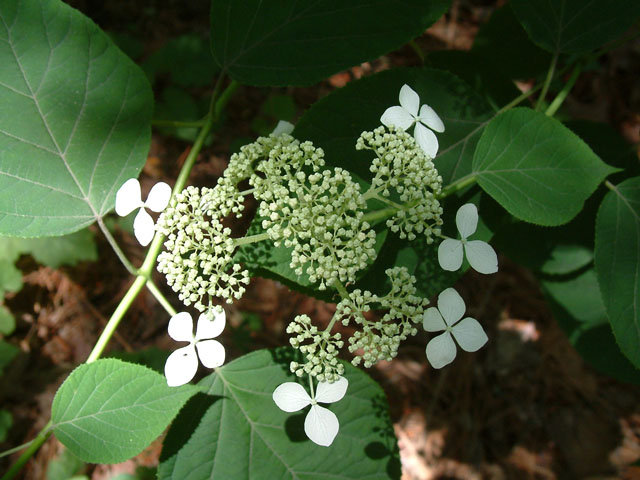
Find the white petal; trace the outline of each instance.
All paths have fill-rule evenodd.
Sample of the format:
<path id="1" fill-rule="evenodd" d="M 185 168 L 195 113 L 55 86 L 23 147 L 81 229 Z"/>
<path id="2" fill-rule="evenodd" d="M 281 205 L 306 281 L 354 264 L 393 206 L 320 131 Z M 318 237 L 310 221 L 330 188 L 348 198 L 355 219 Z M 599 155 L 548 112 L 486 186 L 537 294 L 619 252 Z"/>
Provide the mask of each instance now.
<path id="1" fill-rule="evenodd" d="M 198 361 L 195 349 L 193 345 L 189 345 L 173 352 L 167 359 L 165 366 L 165 375 L 169 386 L 179 386 L 187 383 L 195 376 L 198 366 Z"/>
<path id="2" fill-rule="evenodd" d="M 457 291 L 453 288 L 448 288 L 439 294 L 438 301 L 438 308 L 446 323 L 450 326 L 462 318 L 465 312 L 466 308 L 464 301 Z"/>
<path id="3" fill-rule="evenodd" d="M 120 216 L 125 216 L 127 215 L 144 204 L 141 199 L 141 193 L 139 181 L 135 178 L 131 178 L 124 183 L 117 192 L 116 197 L 115 211 Z"/>
<path id="4" fill-rule="evenodd" d="M 452 362 L 456 356 L 456 347 L 449 331 L 435 337 L 427 344 L 426 353 L 427 358 L 433 367 L 439 369 Z"/>
<path id="5" fill-rule="evenodd" d="M 442 331 L 446 329 L 446 325 L 438 309 L 434 307 L 429 307 L 423 314 L 423 326 L 425 330 L 431 332 Z"/>
<path id="6" fill-rule="evenodd" d="M 471 235 L 476 231 L 478 220 L 478 214 L 477 207 L 473 204 L 468 203 L 459 208 L 456 214 L 456 224 L 462 239 L 465 239 Z"/>
<path id="7" fill-rule="evenodd" d="M 143 246 L 147 246 L 151 241 L 155 233 L 154 222 L 152 218 L 143 207 L 139 211 L 134 220 L 134 234 L 139 243 Z"/>
<path id="8" fill-rule="evenodd" d="M 496 252 L 494 250 L 489 244 L 483 241 L 476 240 L 474 241 L 468 241 L 464 246 L 467 259 L 473 269 L 480 273 L 487 274 L 498 272 L 498 264 Z"/>
<path id="9" fill-rule="evenodd" d="M 294 129 L 294 125 L 287 121 L 281 120 L 280 120 L 271 134 L 271 135 L 276 136 L 277 136 L 283 133 L 290 134 L 292 133 Z"/>
<path id="10" fill-rule="evenodd" d="M 438 260 L 442 269 L 449 271 L 456 271 L 461 267 L 463 259 L 463 246 L 461 241 L 453 239 L 445 239 L 440 244 L 438 248 Z"/>
<path id="11" fill-rule="evenodd" d="M 435 111 L 429 106 L 425 104 L 421 107 L 420 111 L 419 120 L 427 126 L 433 130 L 440 133 L 445 131 L 444 125 L 442 121 Z"/>
<path id="12" fill-rule="evenodd" d="M 401 106 L 410 114 L 415 118 L 418 114 L 419 104 L 420 103 L 419 96 L 411 87 L 405 84 L 401 89 L 399 95 L 399 101 Z"/>
<path id="13" fill-rule="evenodd" d="M 319 382 L 316 390 L 315 399 L 317 402 L 328 403 L 336 402 L 343 398 L 348 387 L 348 380 L 344 377 L 340 377 L 338 380 L 332 383 L 326 382 Z"/>
<path id="14" fill-rule="evenodd" d="M 463 350 L 470 352 L 474 352 L 480 349 L 489 339 L 478 321 L 470 317 L 466 317 L 452 328 L 452 332 L 455 339 Z"/>
<path id="15" fill-rule="evenodd" d="M 226 318 L 225 311 L 220 308 L 213 308 L 199 316 L 197 326 L 195 338 L 198 340 L 209 339 L 214 338 L 220 335 L 224 329 L 226 324 Z"/>
<path id="16" fill-rule="evenodd" d="M 394 106 L 388 108 L 383 114 L 380 120 L 382 124 L 388 127 L 389 126 L 393 125 L 403 130 L 407 130 L 414 123 L 415 119 L 403 108 L 399 106 Z"/>
<path id="17" fill-rule="evenodd" d="M 339 423 L 335 414 L 329 410 L 319 405 L 313 405 L 310 410 L 305 419 L 304 428 L 305 432 L 311 441 L 319 445 L 324 446 L 330 446 L 339 431 Z"/>
<path id="18" fill-rule="evenodd" d="M 215 368 L 224 364 L 225 358 L 225 348 L 221 343 L 215 340 L 205 340 L 196 343 L 196 347 L 201 363 L 208 368 Z"/>
<path id="19" fill-rule="evenodd" d="M 438 150 L 438 141 L 436 135 L 430 130 L 421 123 L 417 123 L 415 128 L 414 135 L 415 139 L 418 144 L 429 158 L 433 159 L 436 155 Z"/>
<path id="20" fill-rule="evenodd" d="M 311 398 L 304 388 L 300 384 L 293 382 L 287 382 L 278 386 L 273 393 L 273 400 L 280 409 L 286 412 L 292 412 L 297 411 L 311 404 Z"/>
<path id="21" fill-rule="evenodd" d="M 186 341 L 191 342 L 193 339 L 193 321 L 191 315 L 187 312 L 180 312 L 170 318 L 168 329 L 169 336 L 176 341 Z"/>
<path id="22" fill-rule="evenodd" d="M 164 210 L 167 206 L 169 202 L 171 195 L 171 188 L 168 184 L 163 182 L 159 182 L 153 186 L 149 193 L 148 197 L 145 203 L 145 206 L 155 212 L 160 212 Z"/>

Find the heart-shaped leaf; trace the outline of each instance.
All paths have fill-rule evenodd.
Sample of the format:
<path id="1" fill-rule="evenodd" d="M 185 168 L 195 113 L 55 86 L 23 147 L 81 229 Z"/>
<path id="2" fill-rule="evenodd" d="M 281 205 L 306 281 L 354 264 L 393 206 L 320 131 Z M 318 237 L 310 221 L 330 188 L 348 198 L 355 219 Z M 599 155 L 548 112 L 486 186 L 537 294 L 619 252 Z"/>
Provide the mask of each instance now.
<path id="1" fill-rule="evenodd" d="M 75 231 L 90 224 L 113 208 L 116 190 L 130 177 L 136 177 L 145 162 L 150 142 L 150 120 L 152 109 L 152 94 L 144 73 L 89 19 L 60 1 L 17 0 L 0 3 L 0 163 L 0 234 L 28 237 L 53 236 Z"/>

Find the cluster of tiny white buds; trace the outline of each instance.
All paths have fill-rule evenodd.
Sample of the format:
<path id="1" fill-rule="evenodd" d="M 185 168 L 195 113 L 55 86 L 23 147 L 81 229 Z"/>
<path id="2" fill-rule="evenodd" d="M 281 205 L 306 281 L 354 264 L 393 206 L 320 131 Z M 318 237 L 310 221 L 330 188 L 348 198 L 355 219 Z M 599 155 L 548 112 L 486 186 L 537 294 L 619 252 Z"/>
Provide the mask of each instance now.
<path id="1" fill-rule="evenodd" d="M 343 299 L 337 306 L 336 314 L 346 326 L 352 318 L 361 327 L 349 339 L 349 351 L 356 354 L 351 362 L 355 365 L 362 363 L 367 369 L 382 360 L 392 360 L 397 354 L 400 343 L 410 336 L 418 333 L 415 325 L 422 321 L 422 315 L 428 300 L 415 296 L 415 277 L 411 275 L 405 267 L 395 267 L 385 271 L 391 283 L 391 289 L 387 295 L 380 297 L 367 291 L 354 290 L 347 299 Z M 380 320 L 370 320 L 364 315 L 372 308 L 372 304 L 388 311 Z"/>
<path id="2" fill-rule="evenodd" d="M 374 175 L 371 188 L 376 197 L 399 208 L 396 214 L 387 221 L 387 226 L 401 237 L 412 241 L 419 235 L 424 235 L 429 245 L 441 234 L 442 216 L 443 211 L 437 197 L 441 192 L 442 179 L 432 161 L 417 144 L 412 136 L 392 125 L 388 127 L 381 126 L 372 131 L 364 131 L 356 142 L 356 150 L 372 150 L 376 156 L 371 163 L 370 170 Z"/>
<path id="3" fill-rule="evenodd" d="M 324 152 L 309 142 L 301 143 L 285 134 L 278 137 L 286 141 L 274 143 L 266 158 L 254 168 L 258 174 L 250 176 L 250 183 L 254 188 L 254 195 L 260 202 L 258 213 L 263 219 L 261 224 L 277 247 L 281 244 L 292 249 L 290 267 L 299 275 L 307 275 L 310 281 L 319 284 L 319 289 L 324 290 L 335 280 L 342 282 L 354 282 L 358 272 L 365 268 L 375 257 L 375 233 L 363 219 L 366 203 L 362 196 L 358 185 L 347 171 L 339 168 L 320 170 L 324 165 Z"/>
<path id="4" fill-rule="evenodd" d="M 212 216 L 219 201 L 214 190 L 206 188 L 201 189 L 191 186 L 173 198 L 171 203 L 158 220 L 158 229 L 166 236 L 165 249 L 158 257 L 158 270 L 165 275 L 168 283 L 179 295 L 180 300 L 187 306 L 193 304 L 196 309 L 202 312 L 207 308 L 203 300 L 213 297 L 221 297 L 230 303 L 235 299 L 241 298 L 249 281 L 248 271 L 232 261 L 235 246 L 230 229 L 224 228 L 217 217 Z"/>
<path id="5" fill-rule="evenodd" d="M 337 356 L 344 343 L 339 332 L 332 335 L 329 331 L 318 331 L 317 327 L 311 324 L 311 318 L 306 315 L 299 315 L 288 325 L 286 332 L 291 335 L 290 344 L 305 356 L 306 362 L 302 364 L 294 361 L 290 365 L 290 371 L 300 377 L 307 374 L 317 378 L 321 382 L 335 382 L 344 372 L 344 367 L 338 360 Z"/>

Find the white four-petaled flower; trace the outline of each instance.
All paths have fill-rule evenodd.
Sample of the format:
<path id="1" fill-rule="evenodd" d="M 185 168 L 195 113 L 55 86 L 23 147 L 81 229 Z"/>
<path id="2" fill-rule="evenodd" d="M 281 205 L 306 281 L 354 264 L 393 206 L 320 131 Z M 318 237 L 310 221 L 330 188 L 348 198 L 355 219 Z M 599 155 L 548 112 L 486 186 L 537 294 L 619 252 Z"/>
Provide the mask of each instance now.
<path id="1" fill-rule="evenodd" d="M 405 84 L 401 89 L 399 95 L 399 100 L 400 106 L 389 107 L 383 114 L 381 118 L 381 123 L 386 126 L 393 125 L 406 131 L 415 123 L 414 137 L 416 141 L 427 155 L 431 158 L 435 158 L 438 150 L 438 141 L 436 136 L 431 130 L 441 133 L 446 129 L 441 119 L 431 107 L 425 104 L 420 107 L 420 101 L 419 96 L 412 88 Z"/>
<path id="2" fill-rule="evenodd" d="M 187 341 L 189 345 L 178 349 L 169 356 L 165 365 L 165 375 L 169 386 L 179 386 L 187 383 L 195 376 L 198 366 L 198 356 L 205 367 L 214 368 L 223 365 L 225 357 L 225 349 L 221 343 L 212 339 L 220 335 L 224 329 L 226 321 L 225 312 L 221 309 L 213 309 L 199 315 L 195 336 L 193 332 L 193 321 L 191 315 L 186 312 L 181 312 L 173 316 L 169 322 L 168 333 L 175 341 Z"/>
<path id="3" fill-rule="evenodd" d="M 318 402 L 325 403 L 331 403 L 336 402 L 343 398 L 348 386 L 347 378 L 341 377 L 336 381 L 332 383 L 326 382 L 319 382 L 317 386 L 315 396 L 311 397 L 300 384 L 293 382 L 286 382 L 277 387 L 273 393 L 273 400 L 280 409 L 286 412 L 295 412 L 311 404 L 311 408 L 306 416 L 304 424 L 304 429 L 307 436 L 315 443 L 322 446 L 330 446 L 339 431 L 339 423 L 335 414 L 326 408 L 318 405 Z"/>
<path id="4" fill-rule="evenodd" d="M 441 368 L 453 361 L 456 356 L 456 346 L 453 337 L 464 351 L 475 352 L 487 342 L 488 338 L 479 322 L 471 317 L 467 317 L 460 321 L 466 309 L 463 299 L 454 288 L 449 288 L 440 293 L 438 300 L 438 308 L 430 307 L 423 315 L 423 326 L 425 330 L 431 332 L 443 331 L 445 332 L 431 339 L 426 348 L 426 355 L 433 368 Z"/>
<path id="5" fill-rule="evenodd" d="M 441 242 L 438 249 L 438 258 L 440 266 L 445 270 L 452 271 L 458 270 L 462 264 L 464 253 L 472 268 L 480 273 L 489 274 L 497 272 L 498 268 L 497 256 L 494 250 L 488 243 L 478 240 L 469 241 L 466 239 L 476 231 L 478 220 L 478 212 L 476 206 L 472 204 L 465 204 L 457 210 L 456 219 L 456 223 L 461 239 L 446 239 Z"/>
<path id="6" fill-rule="evenodd" d="M 168 204 L 171 196 L 171 189 L 169 185 L 163 182 L 155 184 L 150 191 L 146 202 L 142 201 L 140 184 L 137 179 L 131 178 L 124 183 L 117 192 L 115 210 L 118 215 L 122 216 L 126 216 L 137 208 L 139 209 L 134 221 L 134 233 L 137 239 L 142 246 L 147 246 L 151 241 L 154 235 L 154 222 L 150 215 L 146 212 L 145 207 L 155 212 L 160 212 L 164 210 Z"/>

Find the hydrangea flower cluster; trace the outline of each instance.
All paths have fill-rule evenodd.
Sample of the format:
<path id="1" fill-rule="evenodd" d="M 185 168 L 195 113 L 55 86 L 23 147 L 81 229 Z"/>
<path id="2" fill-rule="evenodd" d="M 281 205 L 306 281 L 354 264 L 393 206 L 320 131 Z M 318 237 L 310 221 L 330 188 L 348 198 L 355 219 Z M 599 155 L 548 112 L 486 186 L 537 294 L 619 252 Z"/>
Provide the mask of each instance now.
<path id="1" fill-rule="evenodd" d="M 344 344 L 340 333 L 331 334 L 331 328 L 338 320 L 346 327 L 353 321 L 360 327 L 348 339 L 348 351 L 355 353 L 352 363 L 356 365 L 362 364 L 368 368 L 383 360 L 392 360 L 397 354 L 400 343 L 418 332 L 416 325 L 423 321 L 423 312 L 429 301 L 416 296 L 415 279 L 405 267 L 396 267 L 385 271 L 391 283 L 391 289 L 385 296 L 379 296 L 365 290 L 356 289 L 344 296 L 337 306 L 336 311 L 328 328 L 321 332 L 312 324 L 309 317 L 305 315 L 297 316 L 287 329 L 287 333 L 291 334 L 290 342 L 293 347 L 301 351 L 306 359 L 306 363 L 291 362 L 290 370 L 298 376 L 305 374 L 315 377 L 320 381 L 334 382 L 344 372 L 344 367 L 338 362 L 337 355 L 339 350 Z M 379 321 L 368 320 L 366 313 L 375 308 L 389 311 Z"/>
<path id="2" fill-rule="evenodd" d="M 416 326 L 421 322 L 424 309 L 429 303 L 427 299 L 416 296 L 415 277 L 411 275 L 405 267 L 396 267 L 385 271 L 391 283 L 391 290 L 385 295 L 380 297 L 368 291 L 355 290 L 338 304 L 335 314 L 346 327 L 352 320 L 361 327 L 349 339 L 349 351 L 356 354 L 351 362 L 355 365 L 363 364 L 367 369 L 382 360 L 389 361 L 396 357 L 400 343 L 418 332 Z M 373 306 L 388 311 L 381 319 L 374 321 L 369 321 L 363 313 L 371 310 Z"/>
<path id="3" fill-rule="evenodd" d="M 254 196 L 261 200 L 258 212 L 263 219 L 262 225 L 277 246 L 281 241 L 287 248 L 293 248 L 290 267 L 299 275 L 307 274 L 313 283 L 319 282 L 319 289 L 324 290 L 337 279 L 341 282 L 354 282 L 358 271 L 364 269 L 375 256 L 375 232 L 362 219 L 366 205 L 359 188 L 347 171 L 339 168 L 320 170 L 324 163 L 322 149 L 317 149 L 309 142 L 300 143 L 294 140 L 286 145 L 277 145 L 269 154 L 269 158 L 258 166 L 257 170 L 266 176 L 252 176 L 250 182 L 255 188 Z M 310 167 L 312 173 L 305 172 L 304 167 Z"/>
<path id="4" fill-rule="evenodd" d="M 365 195 L 377 198 L 388 204 L 397 208 L 396 214 L 387 220 L 387 226 L 401 238 L 416 239 L 416 234 L 424 235 L 429 244 L 433 243 L 435 237 L 440 236 L 443 210 L 437 198 L 441 191 L 442 179 L 432 161 L 409 134 L 391 124 L 388 128 L 379 127 L 372 131 L 363 132 L 356 142 L 356 150 L 372 150 L 377 156 L 371 163 L 370 170 L 374 175 L 371 188 Z"/>
<path id="5" fill-rule="evenodd" d="M 291 335 L 290 344 L 304 355 L 307 361 L 303 364 L 293 361 L 290 365 L 290 371 L 300 377 L 306 374 L 316 377 L 321 382 L 333 382 L 340 376 L 344 374 L 344 367 L 338 360 L 337 356 L 344 343 L 339 332 L 332 335 L 328 330 L 320 332 L 317 327 L 312 325 L 310 317 L 306 315 L 299 315 L 288 325 L 286 332 Z"/>
<path id="6" fill-rule="evenodd" d="M 169 206 L 160 217 L 157 228 L 168 237 L 164 245 L 166 250 L 158 256 L 158 270 L 165 274 L 168 283 L 186 306 L 192 305 L 201 312 L 208 308 L 203 300 L 212 297 L 221 297 L 231 303 L 233 299 L 241 298 L 249 281 L 248 271 L 233 261 L 233 254 L 236 247 L 230 229 L 223 227 L 218 217 L 212 215 L 220 206 L 216 199 L 221 197 L 208 188 L 199 189 L 191 186 L 174 196 Z"/>

